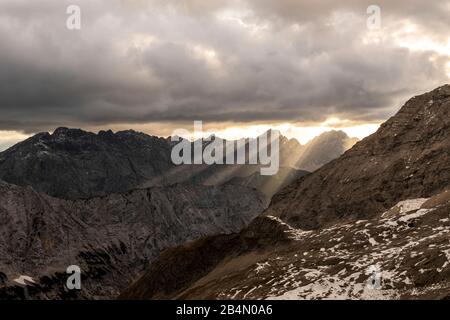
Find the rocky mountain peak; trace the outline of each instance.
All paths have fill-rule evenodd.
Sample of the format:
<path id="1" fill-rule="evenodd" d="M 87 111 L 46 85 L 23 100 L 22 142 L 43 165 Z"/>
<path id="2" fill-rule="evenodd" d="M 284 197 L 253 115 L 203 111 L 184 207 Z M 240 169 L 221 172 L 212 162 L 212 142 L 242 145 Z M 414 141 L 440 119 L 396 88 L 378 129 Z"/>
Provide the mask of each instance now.
<path id="1" fill-rule="evenodd" d="M 96 135 L 96 134 L 79 129 L 69 128 L 63 127 L 59 127 L 49 136 L 50 140 L 56 141 L 65 140 L 69 140 L 74 141 L 82 139 L 90 139 L 88 138 L 94 139 L 99 136 Z"/>
<path id="2" fill-rule="evenodd" d="M 332 130 L 323 133 L 310 141 L 304 146 L 303 152 L 296 162 L 296 167 L 309 171 L 314 171 L 321 167 L 325 164 L 338 157 L 355 144 L 359 140 L 356 138 L 350 138 L 345 132 L 341 131 Z"/>
<path id="3" fill-rule="evenodd" d="M 32 186 L 38 191 L 57 197 L 73 199 L 105 195 L 114 192 L 123 192 L 139 187 L 142 183 L 163 173 L 173 166 L 170 157 L 171 147 L 166 140 L 130 130 L 114 133 L 110 131 L 102 131 L 96 134 L 78 129 L 59 127 L 52 134 L 46 133 L 40 133 L 16 145 L 0 154 L 0 178 L 10 183 L 24 186 L 28 185 Z"/>
<path id="4" fill-rule="evenodd" d="M 114 132 L 111 130 L 106 130 L 108 131 L 102 130 L 98 133 L 99 136 L 108 137 L 114 136 Z"/>
<path id="5" fill-rule="evenodd" d="M 381 126 L 374 138 L 385 142 L 396 143 L 402 139 L 415 139 L 431 137 L 437 134 L 444 129 L 448 128 L 450 123 L 448 102 L 450 97 L 450 85 L 444 85 L 430 92 L 414 97 L 407 101 L 397 114 L 383 124 Z M 392 141 L 388 137 L 396 137 Z"/>

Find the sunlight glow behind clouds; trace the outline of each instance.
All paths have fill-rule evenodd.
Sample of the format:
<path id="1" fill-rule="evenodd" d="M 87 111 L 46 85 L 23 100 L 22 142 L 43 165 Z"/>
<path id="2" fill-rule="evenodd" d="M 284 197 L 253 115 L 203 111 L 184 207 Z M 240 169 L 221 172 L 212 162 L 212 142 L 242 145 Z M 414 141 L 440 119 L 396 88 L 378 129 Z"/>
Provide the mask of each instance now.
<path id="1" fill-rule="evenodd" d="M 289 139 L 293 138 L 298 140 L 301 144 L 305 144 L 317 136 L 325 132 L 333 130 L 340 130 L 346 133 L 350 137 L 354 137 L 361 139 L 373 133 L 378 129 L 380 124 L 376 123 L 366 124 L 356 124 L 348 120 L 342 120 L 335 118 L 331 118 L 318 125 L 301 126 L 289 123 L 273 123 L 249 125 L 242 124 L 234 126 L 230 124 L 220 125 L 222 124 L 206 123 L 203 129 L 203 137 L 206 138 L 213 134 L 221 138 L 229 140 L 237 140 L 246 137 L 255 138 L 270 129 L 278 130 Z M 127 130 L 130 128 L 152 135 L 167 137 L 171 135 L 173 130 L 179 128 L 171 124 L 143 124 L 139 125 L 131 124 L 123 124 L 113 127 L 113 131 Z M 31 136 L 29 135 L 14 131 L 0 131 L 0 152 L 23 140 Z M 188 124 L 183 127 L 193 134 L 193 129 L 192 124 Z M 89 131 L 96 132 L 105 128 L 97 128 L 85 128 Z M 193 135 L 183 138 L 194 139 Z"/>
<path id="2" fill-rule="evenodd" d="M 27 139 L 30 136 L 14 131 L 0 131 L 0 152 L 10 147 L 20 141 Z"/>
<path id="3" fill-rule="evenodd" d="M 336 118 L 332 118 L 320 124 L 306 126 L 291 124 L 293 123 L 274 123 L 247 125 L 243 124 L 238 126 L 234 126 L 230 125 L 224 128 L 214 128 L 214 124 L 206 124 L 203 130 L 203 137 L 206 138 L 213 134 L 221 138 L 229 140 L 236 140 L 245 137 L 255 138 L 270 129 L 279 130 L 281 134 L 290 139 L 292 138 L 297 139 L 300 143 L 305 144 L 317 136 L 325 132 L 335 130 L 340 130 L 344 132 L 350 137 L 355 137 L 359 139 L 362 139 L 376 131 L 379 127 L 380 123 L 356 124 L 348 120 L 341 120 Z M 193 129 L 190 125 L 185 128 L 190 132 L 193 133 Z M 199 138 L 191 135 L 184 138 L 192 139 Z"/>
<path id="4" fill-rule="evenodd" d="M 219 58 L 217 52 L 213 49 L 205 47 L 201 45 L 196 45 L 192 47 L 192 50 L 195 55 L 195 56 L 204 61 L 213 72 L 223 73 L 223 67 L 222 63 Z"/>

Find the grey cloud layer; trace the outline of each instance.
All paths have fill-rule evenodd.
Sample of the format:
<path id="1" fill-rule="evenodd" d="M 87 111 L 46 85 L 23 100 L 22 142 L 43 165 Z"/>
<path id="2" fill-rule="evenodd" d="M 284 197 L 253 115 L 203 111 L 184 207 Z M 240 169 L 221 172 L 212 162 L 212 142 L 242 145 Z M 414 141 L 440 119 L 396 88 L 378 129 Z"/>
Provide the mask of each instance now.
<path id="1" fill-rule="evenodd" d="M 444 64 L 449 60 L 430 51 L 413 52 L 400 47 L 388 37 L 380 43 L 362 43 L 367 34 L 364 1 L 202 1 L 198 0 L 184 1 L 48 1 L 0 0 L 0 129 L 22 130 L 29 132 L 51 129 L 60 125 L 96 125 L 120 123 L 140 123 L 156 121 L 186 121 L 198 119 L 208 121 L 323 121 L 329 114 L 353 120 L 369 121 L 386 118 L 408 95 L 429 89 L 447 81 Z M 412 1 L 379 1 L 383 14 L 383 31 L 387 34 L 395 31 L 400 21 L 407 20 L 419 26 L 425 36 L 429 35 L 441 42 L 448 37 L 449 5 L 443 1 Z M 73 3 L 80 4 L 82 11 L 82 31 L 70 31 L 65 28 L 66 6 Z"/>

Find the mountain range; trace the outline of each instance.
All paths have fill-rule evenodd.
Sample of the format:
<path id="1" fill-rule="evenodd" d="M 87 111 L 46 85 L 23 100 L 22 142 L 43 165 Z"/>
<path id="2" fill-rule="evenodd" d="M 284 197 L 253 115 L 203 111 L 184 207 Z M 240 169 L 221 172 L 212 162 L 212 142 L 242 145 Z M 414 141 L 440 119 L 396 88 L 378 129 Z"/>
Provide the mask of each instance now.
<path id="1" fill-rule="evenodd" d="M 101 131 L 97 134 L 81 130 L 60 127 L 51 134 L 47 132 L 37 134 L 0 153 L 0 178 L 6 182 L 22 186 L 32 186 L 35 190 L 55 197 L 69 199 L 84 199 L 153 186 L 166 186 L 178 183 L 189 183 L 209 185 L 220 185 L 232 180 L 233 184 L 239 181 L 263 191 L 269 198 L 288 182 L 309 173 L 293 163 L 303 156 L 311 159 L 315 166 L 322 165 L 332 158 L 341 154 L 352 140 L 342 132 L 334 131 L 323 134 L 305 147 L 293 139 L 281 137 L 280 150 L 281 173 L 270 178 L 259 177 L 260 165 L 174 165 L 171 160 L 171 151 L 174 144 L 170 138 L 159 138 L 130 130 L 113 133 L 112 131 Z M 323 141 L 328 141 L 325 147 Z M 313 168 L 309 165 L 304 166 L 308 168 Z"/>
<path id="2" fill-rule="evenodd" d="M 450 172 L 450 85 L 445 85 L 430 92 L 412 98 L 374 134 L 356 143 L 341 132 L 326 133 L 303 146 L 295 140 L 280 137 L 281 168 L 276 176 L 260 176 L 260 165 L 173 165 L 170 158 L 172 143 L 169 138 L 159 138 L 132 131 L 90 133 L 77 129 L 59 128 L 52 133 L 40 133 L 0 153 L 0 218 L 0 298 L 8 299 L 241 299 L 344 299 L 449 298 L 450 280 Z M 83 289 L 79 291 L 67 290 L 65 269 L 70 265 L 79 265 L 83 271 Z"/>
<path id="3" fill-rule="evenodd" d="M 117 296 L 165 249 L 209 235 L 226 234 L 240 231 L 266 208 L 271 195 L 290 182 L 309 172 L 283 166 L 277 176 L 260 176 L 260 165 L 185 165 L 173 166 L 170 156 L 173 144 L 169 138 L 159 138 L 130 130 L 117 132 L 101 131 L 96 134 L 77 129 L 60 127 L 52 133 L 40 133 L 0 153 L 0 269 L 0 299 L 109 299 Z M 83 291 L 70 291 L 63 285 L 67 275 L 64 270 L 70 265 L 78 265 L 83 272 Z"/>
<path id="4" fill-rule="evenodd" d="M 358 143 L 339 157 L 314 172 L 295 181 L 274 196 L 268 209 L 241 232 L 204 238 L 163 252 L 147 271 L 121 295 L 121 299 L 322 299 L 374 299 L 419 298 L 448 299 L 450 290 L 450 203 L 450 85 L 446 85 L 424 94 L 410 99 L 397 114 L 383 124 L 377 132 Z"/>

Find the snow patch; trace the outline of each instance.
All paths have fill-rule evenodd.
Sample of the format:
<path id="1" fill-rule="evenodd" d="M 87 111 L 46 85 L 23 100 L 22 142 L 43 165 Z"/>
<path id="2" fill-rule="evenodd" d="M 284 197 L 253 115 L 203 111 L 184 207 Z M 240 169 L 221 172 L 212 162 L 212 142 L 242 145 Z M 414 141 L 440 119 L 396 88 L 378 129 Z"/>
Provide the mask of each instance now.
<path id="1" fill-rule="evenodd" d="M 30 283 L 35 283 L 35 282 L 32 277 L 25 275 L 20 275 L 19 277 L 13 280 L 15 282 L 22 285 L 28 285 Z"/>
<path id="2" fill-rule="evenodd" d="M 270 264 L 267 262 L 263 262 L 265 263 L 257 263 L 257 266 L 255 270 L 257 274 L 264 270 L 266 267 L 270 267 Z"/>
<path id="3" fill-rule="evenodd" d="M 400 214 L 403 214 L 412 211 L 420 209 L 423 204 L 429 199 L 427 198 L 418 198 L 416 199 L 411 199 L 399 202 L 396 206 L 397 207 L 400 209 Z"/>

